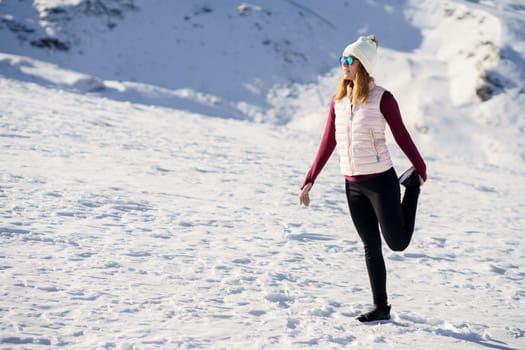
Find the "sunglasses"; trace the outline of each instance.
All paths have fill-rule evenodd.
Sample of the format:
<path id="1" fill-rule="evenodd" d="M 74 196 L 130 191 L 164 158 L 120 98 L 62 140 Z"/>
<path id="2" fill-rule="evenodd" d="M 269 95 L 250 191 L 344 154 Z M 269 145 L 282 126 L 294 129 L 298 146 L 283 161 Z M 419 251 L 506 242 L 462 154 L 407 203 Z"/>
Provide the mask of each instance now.
<path id="1" fill-rule="evenodd" d="M 342 56 L 340 58 L 340 63 L 342 66 L 345 62 L 349 65 L 352 65 L 355 59 L 354 57 L 350 56 L 346 57 Z"/>

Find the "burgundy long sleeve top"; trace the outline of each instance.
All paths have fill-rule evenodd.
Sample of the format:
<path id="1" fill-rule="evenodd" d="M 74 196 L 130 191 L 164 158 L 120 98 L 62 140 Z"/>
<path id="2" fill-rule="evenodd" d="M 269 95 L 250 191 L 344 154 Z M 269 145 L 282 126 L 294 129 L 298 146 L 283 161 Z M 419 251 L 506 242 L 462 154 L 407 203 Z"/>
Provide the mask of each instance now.
<path id="1" fill-rule="evenodd" d="M 380 102 L 380 110 L 384 117 L 389 127 L 396 142 L 412 164 L 421 177 L 426 181 L 426 165 L 405 126 L 402 119 L 398 104 L 391 92 L 385 91 Z M 330 106 L 330 110 L 322 139 L 315 159 L 301 187 L 301 190 L 308 182 L 313 184 L 332 154 L 336 146 L 335 129 L 335 100 L 333 100 Z M 345 176 L 348 181 L 353 182 L 368 180 L 380 174 L 365 174 L 367 175 Z"/>

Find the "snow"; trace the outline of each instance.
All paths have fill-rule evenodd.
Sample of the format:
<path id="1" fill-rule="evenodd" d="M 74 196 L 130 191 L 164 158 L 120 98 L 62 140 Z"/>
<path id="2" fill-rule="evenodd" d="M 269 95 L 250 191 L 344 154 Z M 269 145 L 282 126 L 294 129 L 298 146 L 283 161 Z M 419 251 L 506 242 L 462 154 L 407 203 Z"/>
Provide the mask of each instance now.
<path id="1" fill-rule="evenodd" d="M 88 12 L 84 1 L 41 0 L 33 1 L 0 1 L 0 346 L 6 349 L 66 348 L 77 349 L 171 349 L 175 348 L 260 349 L 382 349 L 525 349 L 524 304 L 525 147 L 523 133 L 525 50 L 523 28 L 525 5 L 519 0 L 361 2 L 335 1 L 324 4 L 315 1 L 217 2 L 105 1 L 106 5 L 121 12 L 99 12 L 94 3 Z M 408 127 L 427 162 L 429 178 L 422 192 L 413 242 L 405 252 L 385 250 L 392 321 L 362 325 L 354 318 L 370 307 L 371 298 L 361 244 L 348 214 L 343 184 L 334 155 L 312 190 L 310 208 L 298 207 L 297 192 L 316 151 L 339 72 L 336 65 L 338 53 L 353 37 L 371 32 L 379 36 L 380 46 L 376 80 L 395 94 Z M 70 47 L 67 51 L 34 47 L 30 42 L 45 37 L 56 38 Z M 410 164 L 393 142 L 390 146 L 398 174 Z M 477 91 L 483 86 L 493 89 L 481 101 Z M 360 20 L 347 23 L 349 10 Z M 64 11 L 49 11 L 59 5 Z"/>

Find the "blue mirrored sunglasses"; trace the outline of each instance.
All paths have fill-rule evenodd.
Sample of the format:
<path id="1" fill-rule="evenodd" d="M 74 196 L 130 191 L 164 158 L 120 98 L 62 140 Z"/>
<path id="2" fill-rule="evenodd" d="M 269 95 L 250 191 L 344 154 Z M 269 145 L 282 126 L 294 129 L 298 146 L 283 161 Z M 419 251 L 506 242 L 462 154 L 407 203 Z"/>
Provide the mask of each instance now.
<path id="1" fill-rule="evenodd" d="M 346 57 L 342 56 L 340 58 L 340 63 L 341 65 L 345 63 L 345 61 L 348 65 L 352 65 L 353 62 L 355 58 L 351 56 Z"/>

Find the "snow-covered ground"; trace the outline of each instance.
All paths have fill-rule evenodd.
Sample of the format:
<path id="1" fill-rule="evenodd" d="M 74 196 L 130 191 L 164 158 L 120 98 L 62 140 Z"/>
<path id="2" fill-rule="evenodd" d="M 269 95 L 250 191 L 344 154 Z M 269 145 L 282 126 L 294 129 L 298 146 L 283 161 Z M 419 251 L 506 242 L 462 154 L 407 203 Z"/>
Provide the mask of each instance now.
<path id="1" fill-rule="evenodd" d="M 525 148 L 524 135 L 525 5 L 522 1 L 395 1 L 385 5 L 379 1 L 338 1 L 200 2 L 49 0 L 2 0 L 0 10 L 0 349 L 66 348 L 71 349 L 295 349 L 300 348 L 339 349 L 525 349 L 525 239 Z M 398 98 L 408 126 L 427 161 L 429 180 L 423 188 L 414 241 L 404 253 L 385 250 L 393 315 L 392 321 L 362 325 L 354 318 L 370 306 L 371 299 L 361 244 L 349 216 L 336 159 L 331 160 L 313 188 L 310 208 L 297 206 L 297 191 L 314 156 L 339 71 L 333 67 L 340 50 L 358 34 L 376 32 L 382 45 L 375 78 Z M 399 150 L 391 144 L 398 173 L 409 165 Z M 346 24 L 350 10 L 359 20 Z"/>
<path id="2" fill-rule="evenodd" d="M 354 319 L 371 302 L 360 242 L 350 222 L 336 162 L 331 162 L 314 190 L 311 209 L 297 207 L 297 189 L 316 146 L 307 136 L 287 128 L 216 119 L 172 110 L 89 97 L 1 79 L 2 130 L 1 195 L 2 204 L 1 281 L 1 346 L 35 348 L 37 344 L 73 348 L 296 348 L 317 345 L 321 348 L 373 348 L 382 344 L 397 348 L 519 349 L 525 346 L 523 319 L 523 224 L 524 193 L 515 189 L 525 178 L 523 174 L 488 166 L 473 168 L 445 160 L 428 159 L 431 177 L 423 192 L 417 230 L 411 247 L 404 253 L 385 252 L 389 271 L 389 285 L 394 312 L 392 321 L 379 325 L 361 325 Z"/>

